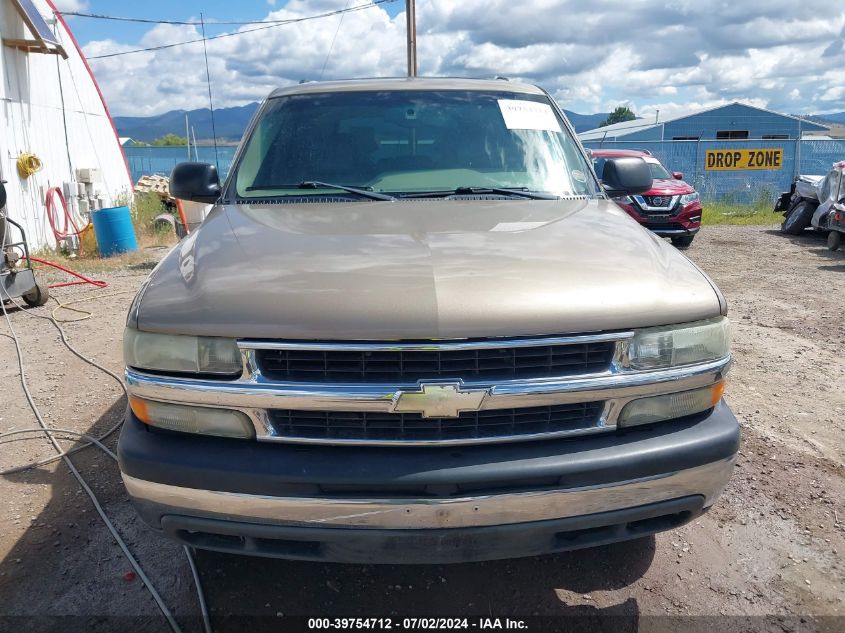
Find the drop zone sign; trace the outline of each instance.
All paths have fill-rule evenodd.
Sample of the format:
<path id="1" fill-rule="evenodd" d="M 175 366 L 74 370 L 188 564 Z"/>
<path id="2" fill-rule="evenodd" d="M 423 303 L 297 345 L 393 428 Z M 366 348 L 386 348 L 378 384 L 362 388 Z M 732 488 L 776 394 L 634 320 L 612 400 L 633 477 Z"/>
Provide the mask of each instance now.
<path id="1" fill-rule="evenodd" d="M 780 170 L 783 166 L 783 148 L 768 148 L 766 149 L 728 149 L 706 150 L 705 159 L 705 170 L 710 171 L 745 170 Z"/>

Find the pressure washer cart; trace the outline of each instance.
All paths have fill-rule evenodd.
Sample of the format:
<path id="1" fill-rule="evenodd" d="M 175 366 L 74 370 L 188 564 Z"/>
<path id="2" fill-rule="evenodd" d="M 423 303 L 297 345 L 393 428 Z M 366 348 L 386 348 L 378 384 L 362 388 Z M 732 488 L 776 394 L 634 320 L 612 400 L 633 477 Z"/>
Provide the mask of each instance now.
<path id="1" fill-rule="evenodd" d="M 41 306 L 47 303 L 50 294 L 46 285 L 41 285 L 37 282 L 29 255 L 29 249 L 24 229 L 20 224 L 7 217 L 6 204 L 6 193 L 4 181 L 0 181 L 0 300 L 5 301 L 20 297 L 25 303 L 31 307 Z M 15 242 L 10 231 L 12 227 L 17 228 L 21 236 L 21 241 Z"/>

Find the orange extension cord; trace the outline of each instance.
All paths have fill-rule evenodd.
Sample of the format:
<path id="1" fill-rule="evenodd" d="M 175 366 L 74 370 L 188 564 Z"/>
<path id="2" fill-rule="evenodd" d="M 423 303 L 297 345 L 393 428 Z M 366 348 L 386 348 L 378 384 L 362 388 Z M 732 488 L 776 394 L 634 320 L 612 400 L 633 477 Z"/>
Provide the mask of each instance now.
<path id="1" fill-rule="evenodd" d="M 85 228 L 80 230 L 70 212 L 65 198 L 62 191 L 59 187 L 52 187 L 46 193 L 46 205 L 47 217 L 57 243 L 71 236 L 80 236 Z M 89 284 L 99 288 L 104 288 L 108 286 L 108 282 L 92 279 L 58 264 L 36 257 L 30 256 L 29 260 L 61 270 L 79 279 L 79 280 L 48 285 L 50 289 L 75 285 Z M 56 195 L 61 204 L 63 215 L 63 225 L 61 230 L 58 226 L 58 219 L 54 202 Z M 82 245 L 80 240 L 79 249 L 82 254 Z"/>
<path id="2" fill-rule="evenodd" d="M 104 288 L 108 286 L 108 282 L 92 279 L 58 264 L 36 257 L 30 255 L 29 260 L 35 262 L 55 268 L 79 278 L 79 281 L 72 281 L 48 285 L 49 288 L 59 288 L 74 285 L 91 284 L 98 288 Z"/>

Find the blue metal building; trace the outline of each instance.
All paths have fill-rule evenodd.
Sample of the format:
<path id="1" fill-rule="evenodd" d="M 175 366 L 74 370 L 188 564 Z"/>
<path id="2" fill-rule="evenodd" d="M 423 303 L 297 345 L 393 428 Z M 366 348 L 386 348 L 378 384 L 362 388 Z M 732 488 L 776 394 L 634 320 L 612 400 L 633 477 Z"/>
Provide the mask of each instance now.
<path id="1" fill-rule="evenodd" d="M 604 141 L 674 141 L 753 140 L 776 140 L 799 139 L 807 132 L 828 131 L 826 127 L 800 118 L 740 103 L 734 103 L 674 118 L 658 121 L 639 119 L 595 129 L 578 134 L 582 142 L 591 144 Z"/>
<path id="2" fill-rule="evenodd" d="M 824 126 L 799 118 L 739 103 L 727 105 L 661 121 L 635 120 L 592 130 L 578 135 L 585 147 L 595 149 L 636 149 L 649 151 L 671 170 L 683 172 L 686 180 L 695 186 L 705 199 L 750 203 L 770 204 L 781 192 L 788 189 L 793 178 L 799 174 L 826 174 L 832 163 L 845 159 L 845 140 L 819 140 L 806 138 L 828 130 Z M 736 157 L 766 157 L 762 165 L 747 164 Z"/>

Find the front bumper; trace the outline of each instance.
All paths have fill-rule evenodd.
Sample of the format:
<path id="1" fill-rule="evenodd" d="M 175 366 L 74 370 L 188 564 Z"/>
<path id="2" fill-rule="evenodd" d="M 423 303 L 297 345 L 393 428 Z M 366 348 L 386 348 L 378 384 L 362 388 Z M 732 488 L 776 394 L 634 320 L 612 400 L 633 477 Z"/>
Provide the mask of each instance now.
<path id="1" fill-rule="evenodd" d="M 121 469 L 128 492 L 143 519 L 169 537 L 200 548 L 308 560 L 378 563 L 433 563 L 484 560 L 543 554 L 623 540 L 673 528 L 695 517 L 714 502 L 729 480 L 739 442 L 739 426 L 727 406 L 721 402 L 712 412 L 681 420 L 602 435 L 529 443 L 456 447 L 387 448 L 383 447 L 300 446 L 151 432 L 128 412 L 118 449 Z"/>
<path id="2" fill-rule="evenodd" d="M 679 224 L 656 225 L 647 223 L 643 223 L 643 227 L 647 228 L 660 237 L 679 237 L 696 235 L 700 231 L 700 226 L 689 229 L 685 228 Z"/>
<path id="3" fill-rule="evenodd" d="M 679 237 L 695 235 L 700 229 L 703 210 L 701 203 L 696 201 L 684 207 L 677 207 L 671 210 L 667 210 L 663 213 L 647 212 L 634 205 L 621 202 L 617 202 L 626 212 L 643 226 L 661 237 Z"/>

